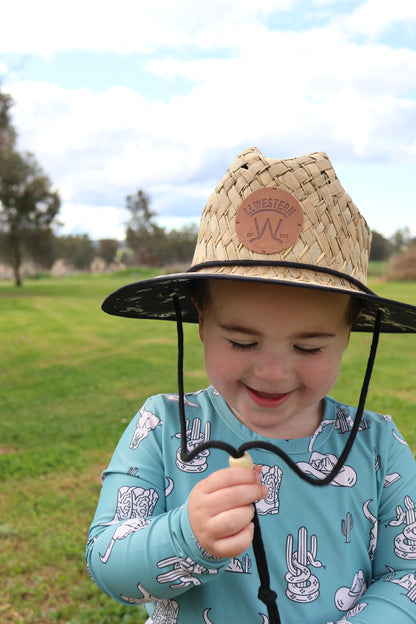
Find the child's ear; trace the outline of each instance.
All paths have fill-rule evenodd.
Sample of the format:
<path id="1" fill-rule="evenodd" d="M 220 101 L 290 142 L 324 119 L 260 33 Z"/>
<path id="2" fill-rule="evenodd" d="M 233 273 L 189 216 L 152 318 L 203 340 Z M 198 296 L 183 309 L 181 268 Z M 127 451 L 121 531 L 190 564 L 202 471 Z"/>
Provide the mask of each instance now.
<path id="1" fill-rule="evenodd" d="M 198 308 L 198 315 L 199 333 L 200 339 L 203 344 L 204 342 L 204 316 L 202 312 Z"/>
<path id="2" fill-rule="evenodd" d="M 202 312 L 195 297 L 192 296 L 191 298 L 194 305 L 197 311 L 198 315 L 199 335 L 202 342 L 204 342 L 203 330 L 204 324 L 204 317 Z"/>
<path id="3" fill-rule="evenodd" d="M 348 332 L 345 345 L 344 350 L 348 347 L 350 341 L 351 329 L 351 327 Z"/>

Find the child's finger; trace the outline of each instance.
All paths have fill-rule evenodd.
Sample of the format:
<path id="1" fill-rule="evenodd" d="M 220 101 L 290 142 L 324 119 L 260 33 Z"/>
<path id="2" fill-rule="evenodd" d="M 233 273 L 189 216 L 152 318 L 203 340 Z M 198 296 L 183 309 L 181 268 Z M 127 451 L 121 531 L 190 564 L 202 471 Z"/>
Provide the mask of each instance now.
<path id="1" fill-rule="evenodd" d="M 205 513 L 211 517 L 215 516 L 223 512 L 229 511 L 230 509 L 243 507 L 261 499 L 266 497 L 268 492 L 266 486 L 256 483 L 251 483 L 224 487 L 205 496 L 202 491 L 199 496 L 194 496 L 194 501 L 198 507 L 205 509 Z"/>
<path id="2" fill-rule="evenodd" d="M 261 479 L 261 474 L 256 470 L 249 470 L 246 468 L 234 467 L 232 468 L 225 468 L 215 472 L 208 476 L 204 481 L 207 492 L 211 491 L 215 491 L 223 488 L 230 487 L 240 484 L 260 483 Z"/>
<path id="3" fill-rule="evenodd" d="M 240 555 L 247 550 L 252 542 L 254 533 L 254 524 L 251 522 L 242 529 L 239 532 L 215 541 L 207 551 L 217 557 L 223 558 L 230 557 L 235 557 Z"/>
<path id="4" fill-rule="evenodd" d="M 193 532 L 203 548 L 215 556 L 221 556 L 217 547 L 217 541 L 227 540 L 227 553 L 234 547 L 234 557 L 250 545 L 252 537 L 252 529 L 247 527 L 251 526 L 254 512 L 254 502 L 266 497 L 268 492 L 266 487 L 260 483 L 261 477 L 256 471 L 245 468 L 227 468 L 212 474 L 195 485 L 189 498 L 188 509 L 189 518 Z M 242 544 L 244 545 L 241 551 L 239 549 Z"/>
<path id="5" fill-rule="evenodd" d="M 210 518 L 207 528 L 215 537 L 218 540 L 238 534 L 243 529 L 252 521 L 254 514 L 254 504 L 250 504 L 244 506 L 232 508 L 222 512 Z"/>

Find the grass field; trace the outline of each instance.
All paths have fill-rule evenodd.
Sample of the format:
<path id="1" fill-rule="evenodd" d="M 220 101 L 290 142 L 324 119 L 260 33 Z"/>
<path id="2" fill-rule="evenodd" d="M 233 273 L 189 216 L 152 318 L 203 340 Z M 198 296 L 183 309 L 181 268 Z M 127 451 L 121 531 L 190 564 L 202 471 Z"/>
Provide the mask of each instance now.
<path id="1" fill-rule="evenodd" d="M 84 547 L 88 528 L 93 516 L 100 488 L 100 472 L 106 465 L 120 435 L 145 398 L 157 391 L 176 391 L 176 331 L 173 323 L 112 318 L 100 311 L 101 302 L 107 294 L 127 282 L 142 278 L 150 273 L 131 272 L 122 274 L 74 276 L 63 279 L 44 278 L 26 282 L 19 290 L 9 283 L 0 283 L 0 412 L 1 426 L 0 449 L 0 568 L 1 572 L 0 622 L 30 624 L 68 623 L 73 624 L 137 624 L 145 621 L 145 613 L 136 607 L 123 607 L 104 595 L 87 576 L 84 561 Z M 411 447 L 416 453 L 416 336 L 387 336 L 382 336 L 367 403 L 369 408 L 392 414 Z M 352 338 L 344 359 L 341 377 L 332 395 L 348 402 L 357 403 L 371 337 L 365 333 Z M 194 327 L 185 325 L 185 389 L 193 390 L 207 385 L 199 341 Z M 416 283 L 371 283 L 372 287 L 382 295 L 416 304 Z"/>

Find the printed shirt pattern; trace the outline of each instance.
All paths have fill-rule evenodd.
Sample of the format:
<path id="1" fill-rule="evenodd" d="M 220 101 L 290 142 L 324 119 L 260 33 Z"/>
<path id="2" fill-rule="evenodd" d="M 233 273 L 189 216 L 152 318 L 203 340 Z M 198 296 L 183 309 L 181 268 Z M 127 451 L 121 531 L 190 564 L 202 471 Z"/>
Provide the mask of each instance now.
<path id="1" fill-rule="evenodd" d="M 290 624 L 408 624 L 416 622 L 416 461 L 390 417 L 366 411 L 355 442 L 346 464 L 330 485 L 315 487 L 303 481 L 275 454 L 260 449 L 251 451 L 254 462 L 262 467 L 262 479 L 269 491 L 267 498 L 256 504 L 271 577 L 271 586 L 276 592 L 281 621 Z M 188 464 L 181 461 L 177 395 L 158 395 L 148 400 L 126 429 L 103 476 L 103 487 L 87 545 L 87 563 L 92 578 L 105 592 L 124 604 L 145 604 L 149 614 L 149 624 L 224 624 L 234 620 L 254 624 L 268 624 L 265 605 L 257 599 L 259 580 L 252 548 L 234 559 L 215 559 L 201 549 L 190 527 L 187 510 L 188 496 L 195 483 L 209 474 L 228 465 L 227 453 L 216 449 L 204 450 Z M 342 451 L 353 423 L 356 409 L 326 397 L 324 417 L 313 437 L 292 440 L 272 440 L 286 452 L 305 473 L 321 478 L 328 474 Z M 221 439 L 237 447 L 248 440 L 265 440 L 237 420 L 214 388 L 186 395 L 187 436 L 189 448 L 209 439 Z"/>

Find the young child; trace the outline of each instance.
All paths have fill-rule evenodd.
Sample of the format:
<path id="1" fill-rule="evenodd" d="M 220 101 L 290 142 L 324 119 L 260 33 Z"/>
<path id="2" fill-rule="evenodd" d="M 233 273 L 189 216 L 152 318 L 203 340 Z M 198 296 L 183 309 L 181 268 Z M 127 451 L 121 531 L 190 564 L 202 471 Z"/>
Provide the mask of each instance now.
<path id="1" fill-rule="evenodd" d="M 250 624 L 391 624 L 416 623 L 416 461 L 390 417 L 363 410 L 371 366 L 365 379 L 358 410 L 328 396 L 336 381 L 351 331 L 374 331 L 374 345 L 379 332 L 416 332 L 416 307 L 378 297 L 365 286 L 370 240 L 369 227 L 339 182 L 331 164 L 324 152 L 286 160 L 266 159 L 260 151 L 251 147 L 237 157 L 211 196 L 203 213 L 193 264 L 188 273 L 162 276 L 125 286 L 107 298 L 102 308 L 111 314 L 135 318 L 176 319 L 181 339 L 181 320 L 198 323 L 210 388 L 183 395 L 181 362 L 179 366 L 179 395 L 163 394 L 149 398 L 123 434 L 104 476 L 102 492 L 87 544 L 87 562 L 92 578 L 108 595 L 125 604 L 146 604 L 150 624 L 227 624 L 233 621 Z M 228 466 L 226 450 L 236 457 L 248 448 L 255 465 Z M 265 559 L 253 552 L 253 535 L 262 537 Z M 265 565 L 271 588 L 256 595 Z"/>

